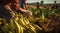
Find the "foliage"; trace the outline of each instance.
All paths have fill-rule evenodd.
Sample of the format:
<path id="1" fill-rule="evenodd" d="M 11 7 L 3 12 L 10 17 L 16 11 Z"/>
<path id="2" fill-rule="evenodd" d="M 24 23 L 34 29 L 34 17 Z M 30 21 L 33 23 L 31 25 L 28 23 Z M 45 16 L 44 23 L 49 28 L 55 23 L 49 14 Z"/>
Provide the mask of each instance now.
<path id="1" fill-rule="evenodd" d="M 1 30 L 0 28 L 0 33 L 42 33 L 43 32 L 44 33 L 44 29 L 46 29 L 44 26 L 47 26 L 49 25 L 44 25 L 43 25 L 43 23 L 44 24 L 47 22 L 45 21 L 50 22 L 46 20 L 48 19 L 47 18 L 54 15 L 57 16 L 59 16 L 60 14 L 59 10 L 55 9 L 43 8 L 45 9 L 34 9 L 30 7 L 29 10 L 31 10 L 34 16 L 34 18 L 28 17 L 28 18 L 24 16 L 24 15 L 17 12 L 15 12 L 16 14 L 13 20 L 12 21 L 11 19 L 9 24 L 4 18 L 0 18 L 0 26 Z M 38 24 L 39 22 L 41 25 L 42 23 L 43 26 L 43 27 L 38 26 Z M 47 31 L 49 31 L 53 29 L 48 30 L 50 29 L 46 30 Z M 36 22 L 37 22 L 37 23 L 36 24 Z"/>

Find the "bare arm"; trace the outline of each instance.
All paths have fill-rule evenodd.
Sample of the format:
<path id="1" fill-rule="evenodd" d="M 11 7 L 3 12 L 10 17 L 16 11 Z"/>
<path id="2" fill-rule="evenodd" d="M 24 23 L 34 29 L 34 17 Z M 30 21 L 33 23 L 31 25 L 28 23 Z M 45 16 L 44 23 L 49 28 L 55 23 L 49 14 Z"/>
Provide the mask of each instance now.
<path id="1" fill-rule="evenodd" d="M 12 9 L 22 13 L 26 13 L 27 10 L 25 10 L 21 8 L 20 8 L 19 4 L 19 0 L 16 0 L 10 3 L 12 4 L 10 5 Z"/>
<path id="2" fill-rule="evenodd" d="M 16 1 L 11 2 L 11 6 L 12 10 L 15 10 L 26 15 L 27 16 L 32 15 L 32 12 L 28 11 L 30 10 L 27 10 L 20 8 L 19 4 L 19 0 L 14 0 Z"/>

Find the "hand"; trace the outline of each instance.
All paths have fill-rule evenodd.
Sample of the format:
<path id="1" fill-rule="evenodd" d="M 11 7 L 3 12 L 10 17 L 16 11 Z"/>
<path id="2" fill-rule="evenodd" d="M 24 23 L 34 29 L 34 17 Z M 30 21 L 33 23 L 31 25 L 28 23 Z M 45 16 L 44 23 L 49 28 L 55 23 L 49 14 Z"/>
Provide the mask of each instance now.
<path id="1" fill-rule="evenodd" d="M 26 9 L 25 15 L 28 16 L 33 16 L 31 11 L 27 10 Z"/>
<path id="2" fill-rule="evenodd" d="M 27 11 L 28 15 L 31 16 L 32 16 L 32 12 L 31 11 Z"/>
<path id="3" fill-rule="evenodd" d="M 20 8 L 20 12 L 21 12 L 26 16 L 33 16 L 31 11 Z"/>

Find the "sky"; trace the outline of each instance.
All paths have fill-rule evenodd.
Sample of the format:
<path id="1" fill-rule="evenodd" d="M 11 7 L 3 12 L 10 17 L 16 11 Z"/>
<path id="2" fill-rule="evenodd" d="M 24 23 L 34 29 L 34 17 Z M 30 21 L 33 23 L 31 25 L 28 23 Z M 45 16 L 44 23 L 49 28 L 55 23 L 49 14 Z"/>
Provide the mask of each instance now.
<path id="1" fill-rule="evenodd" d="M 60 0 L 28 0 L 25 2 L 30 3 L 39 2 L 44 1 L 44 3 L 54 3 L 54 1 L 57 1 L 57 3 L 60 3 Z"/>

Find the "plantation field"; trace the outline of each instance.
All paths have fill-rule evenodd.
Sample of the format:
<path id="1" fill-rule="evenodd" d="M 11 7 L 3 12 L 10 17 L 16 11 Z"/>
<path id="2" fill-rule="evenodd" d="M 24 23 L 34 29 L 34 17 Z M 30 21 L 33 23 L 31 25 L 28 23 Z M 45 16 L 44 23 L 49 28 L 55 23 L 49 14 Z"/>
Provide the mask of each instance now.
<path id="1" fill-rule="evenodd" d="M 36 8 L 38 7 L 35 5 L 31 5 L 27 4 L 28 5 L 26 5 L 28 9 L 30 7 L 35 9 Z M 39 6 L 39 8 L 45 8 L 47 6 Z M 49 7 L 49 6 L 48 5 L 48 7 Z"/>
<path id="2" fill-rule="evenodd" d="M 30 17 L 27 17 L 20 13 L 16 12 L 14 13 L 16 14 L 13 20 L 10 20 L 10 23 L 7 22 L 6 19 L 2 18 L 0 18 L 0 33 L 59 33 L 60 31 L 60 9 L 56 9 L 48 8 L 41 8 L 37 9 L 35 6 L 35 8 L 29 7 L 26 8 L 31 11 L 33 15 L 33 17 L 29 16 Z M 34 7 L 34 6 L 33 5 L 33 7 Z"/>

